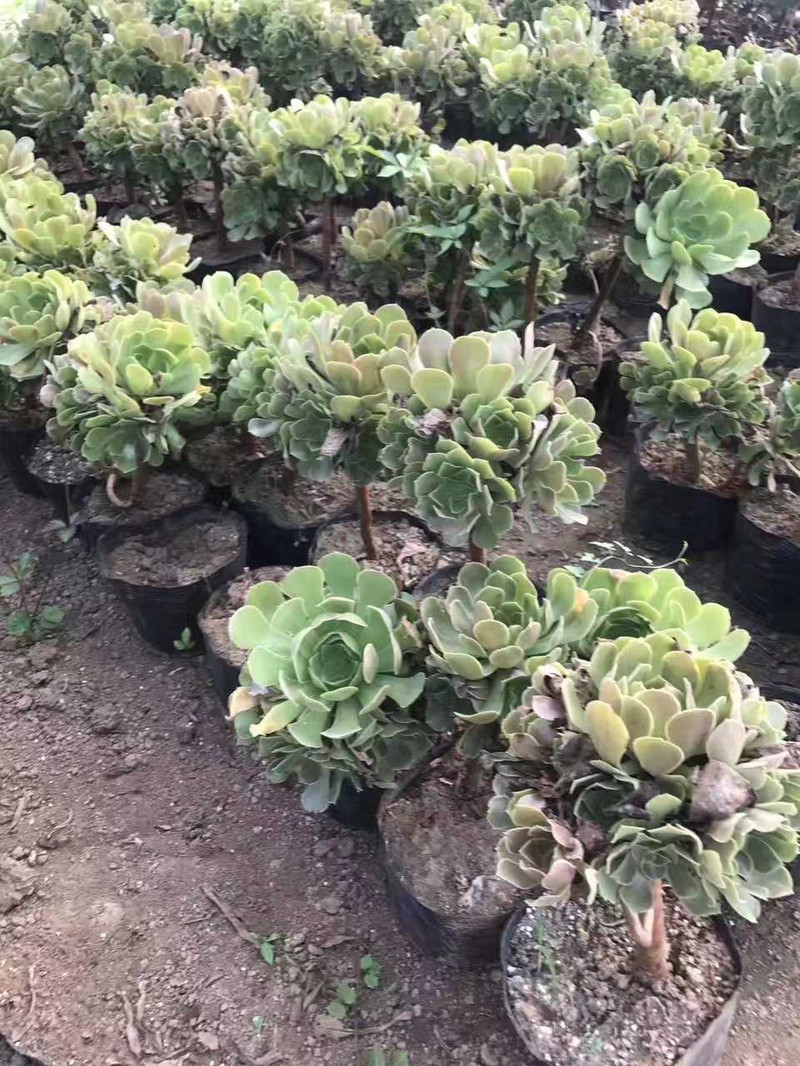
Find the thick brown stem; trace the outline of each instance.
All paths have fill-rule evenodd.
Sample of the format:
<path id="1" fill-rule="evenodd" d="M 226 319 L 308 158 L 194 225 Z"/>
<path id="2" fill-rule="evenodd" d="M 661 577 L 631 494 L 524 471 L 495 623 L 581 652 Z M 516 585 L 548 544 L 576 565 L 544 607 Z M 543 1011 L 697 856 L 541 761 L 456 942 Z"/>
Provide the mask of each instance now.
<path id="1" fill-rule="evenodd" d="M 486 560 L 486 556 L 485 549 L 478 546 L 470 539 L 468 547 L 469 559 L 474 562 L 485 564 Z"/>
<path id="2" fill-rule="evenodd" d="M 82 160 L 78 152 L 74 141 L 69 134 L 65 134 L 62 142 L 67 153 L 69 159 L 76 173 L 79 180 L 85 180 L 88 176 Z"/>
<path id="3" fill-rule="evenodd" d="M 127 495 L 119 495 L 118 488 L 121 476 L 117 471 L 111 471 L 106 480 L 106 494 L 113 505 L 121 509 L 129 509 L 141 503 L 144 497 L 145 486 L 148 472 L 146 467 L 140 467 L 129 482 L 129 489 Z"/>
<path id="4" fill-rule="evenodd" d="M 524 312 L 524 329 L 536 320 L 536 306 L 538 286 L 538 281 L 540 262 L 534 249 L 531 260 L 526 280 Z"/>
<path id="5" fill-rule="evenodd" d="M 222 197 L 223 187 L 223 177 L 221 168 L 219 163 L 215 163 L 213 169 L 215 220 L 216 237 L 217 251 L 221 253 L 225 251 L 227 247 L 227 236 L 224 219 L 224 214 Z"/>
<path id="6" fill-rule="evenodd" d="M 644 976 L 657 981 L 668 980 L 671 975 L 671 967 L 669 961 L 669 945 L 667 937 L 664 917 L 663 886 L 660 881 L 654 881 L 652 887 L 652 905 L 650 910 L 643 915 L 637 915 L 624 908 L 630 935 L 636 944 L 635 965 L 638 972 Z"/>
<path id="7" fill-rule="evenodd" d="M 132 174 L 130 170 L 127 170 L 124 179 L 125 195 L 129 206 L 135 203 L 136 197 L 136 189 Z"/>
<path id="8" fill-rule="evenodd" d="M 586 335 L 594 329 L 606 302 L 612 294 L 622 268 L 623 260 L 622 254 L 619 250 L 609 265 L 600 288 L 593 302 L 579 331 L 579 335 Z"/>
<path id="9" fill-rule="evenodd" d="M 361 535 L 367 558 L 371 560 L 378 559 L 373 534 L 371 503 L 368 486 L 357 486 L 356 492 L 359 512 Z"/>
<path id="10" fill-rule="evenodd" d="M 456 330 L 464 295 L 466 275 L 470 259 L 470 252 L 468 248 L 461 248 L 456 266 L 455 273 L 449 295 L 448 304 L 447 329 L 452 334 Z"/>
<path id="11" fill-rule="evenodd" d="M 323 280 L 326 285 L 330 283 L 332 270 L 332 259 L 336 241 L 336 224 L 333 204 L 332 200 L 327 200 L 324 206 L 322 251 L 323 259 Z"/>
<path id="12" fill-rule="evenodd" d="M 182 191 L 179 189 L 173 193 L 172 201 L 174 209 L 176 213 L 180 230 L 185 233 L 188 229 L 188 217 L 186 211 L 185 203 L 183 198 Z"/>
<path id="13" fill-rule="evenodd" d="M 294 487 L 298 478 L 298 473 L 293 467 L 287 464 L 285 467 L 279 483 L 279 492 L 284 496 L 288 495 Z"/>
<path id="14" fill-rule="evenodd" d="M 701 469 L 701 460 L 700 447 L 697 441 L 686 440 L 684 443 L 686 472 L 688 480 L 695 484 L 699 480 Z"/>
<path id="15" fill-rule="evenodd" d="M 284 239 L 283 246 L 283 263 L 284 269 L 288 272 L 292 272 L 295 268 L 295 254 L 294 245 L 291 236 L 287 235 Z"/>

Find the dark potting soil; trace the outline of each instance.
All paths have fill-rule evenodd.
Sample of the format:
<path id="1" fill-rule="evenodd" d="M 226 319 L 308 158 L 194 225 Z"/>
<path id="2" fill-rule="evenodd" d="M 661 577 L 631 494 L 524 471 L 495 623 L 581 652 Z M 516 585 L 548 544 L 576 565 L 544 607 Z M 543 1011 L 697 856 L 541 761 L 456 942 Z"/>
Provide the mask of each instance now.
<path id="1" fill-rule="evenodd" d="M 789 540 L 800 546 L 800 496 L 787 489 L 780 488 L 773 492 L 763 490 L 755 493 L 744 502 L 743 509 L 745 516 L 756 525 L 765 531 Z"/>
<path id="2" fill-rule="evenodd" d="M 733 270 L 723 276 L 738 284 L 747 285 L 755 289 L 761 289 L 769 282 L 769 275 L 765 269 L 760 264 L 756 264 L 750 267 Z"/>
<path id="3" fill-rule="evenodd" d="M 555 344 L 557 357 L 567 366 L 576 385 L 586 387 L 591 386 L 599 375 L 604 361 L 608 359 L 611 352 L 618 348 L 624 339 L 621 333 L 611 324 L 600 321 L 589 334 L 580 334 L 570 322 L 556 322 L 546 324 L 537 329 L 536 338 L 537 345 Z"/>
<path id="4" fill-rule="evenodd" d="M 632 943 L 620 911 L 602 904 L 569 903 L 566 907 L 537 911 L 530 905 L 515 930 L 509 947 L 507 974 L 510 1005 L 516 1024 L 528 1035 L 540 1058 L 553 1066 L 668 1066 L 699 1037 L 718 1014 L 736 986 L 736 973 L 728 950 L 710 923 L 695 919 L 669 898 L 664 906 L 672 950 L 673 975 L 668 981 L 645 985 L 632 974 Z"/>
<path id="5" fill-rule="evenodd" d="M 136 536 L 130 536 L 113 550 L 109 561 L 113 576 L 127 581 L 132 584 L 171 587 L 188 585 L 211 575 L 236 556 L 239 550 L 240 531 L 234 515 L 221 513 L 215 521 L 206 521 L 174 533 L 158 529 Z"/>
<path id="6" fill-rule="evenodd" d="M 761 290 L 759 294 L 761 301 L 768 306 L 790 310 L 800 311 L 800 295 L 793 289 L 793 279 L 787 279 L 771 285 Z"/>
<path id="7" fill-rule="evenodd" d="M 159 472 L 150 475 L 146 481 L 143 499 L 136 505 L 128 509 L 119 509 L 113 505 L 106 494 L 105 483 L 100 484 L 95 488 L 78 517 L 78 523 L 93 523 L 123 526 L 138 525 L 161 518 L 188 506 L 202 502 L 206 490 L 204 484 L 196 478 L 172 473 Z"/>
<path id="8" fill-rule="evenodd" d="M 31 429 L 43 426 L 49 419 L 51 413 L 37 407 L 33 408 L 24 407 L 12 409 L 0 409 L 0 423 L 9 429 L 17 430 L 22 429 Z"/>
<path id="9" fill-rule="evenodd" d="M 759 246 L 760 251 L 774 254 L 791 256 L 800 254 L 800 232 L 782 225 L 773 228 L 772 232 Z"/>
<path id="10" fill-rule="evenodd" d="M 62 447 L 45 438 L 36 445 L 27 464 L 29 471 L 43 481 L 53 484 L 75 485 L 93 476 L 95 472 L 91 465 L 70 449 Z"/>
<path id="11" fill-rule="evenodd" d="M 464 780 L 465 760 L 452 749 L 438 760 L 394 801 L 382 805 L 380 817 L 380 826 L 388 861 L 405 886 L 428 908 L 448 917 L 492 918 L 510 912 L 522 897 L 511 885 L 495 876 L 498 833 L 490 827 L 486 817 L 488 802 L 492 794 L 491 777 L 483 771 L 469 787 Z"/>
<path id="12" fill-rule="evenodd" d="M 695 486 L 723 497 L 731 498 L 740 496 L 748 486 L 744 473 L 734 453 L 723 450 L 712 450 L 701 446 L 701 474 Z M 662 441 L 648 440 L 642 448 L 640 457 L 642 465 L 651 474 L 676 484 L 690 484 L 683 440 L 676 437 L 669 437 Z"/>
<path id="13" fill-rule="evenodd" d="M 223 486 L 230 485 L 245 467 L 254 462 L 260 462 L 267 458 L 272 450 L 266 441 L 248 434 L 245 427 L 238 430 L 231 426 L 220 426 L 189 442 L 184 451 L 185 460 L 190 467 L 203 475 L 215 486 Z"/>
<path id="14" fill-rule="evenodd" d="M 312 562 L 316 562 L 330 552 L 338 551 L 350 554 L 365 566 L 380 570 L 392 577 L 401 591 L 410 591 L 423 578 L 435 570 L 464 559 L 463 552 L 445 550 L 429 533 L 406 518 L 392 514 L 384 515 L 373 512 L 373 534 L 377 555 L 375 560 L 367 559 L 361 535 L 359 517 L 343 517 L 320 529 L 315 545 Z"/>
<path id="15" fill-rule="evenodd" d="M 354 506 L 355 491 L 351 482 L 344 474 L 336 474 L 325 481 L 315 481 L 298 477 L 285 495 L 281 490 L 287 470 L 279 457 L 263 464 L 251 472 L 247 472 L 236 482 L 235 495 L 239 499 L 263 506 L 269 505 L 274 517 L 287 527 L 302 527 L 316 524 Z"/>
<path id="16" fill-rule="evenodd" d="M 237 647 L 229 640 L 228 626 L 231 616 L 239 607 L 243 606 L 252 587 L 262 581 L 280 581 L 288 572 L 288 568 L 275 566 L 249 570 L 229 584 L 222 594 L 201 613 L 201 628 L 206 639 L 216 653 L 234 666 L 243 666 L 247 659 L 249 653 Z"/>

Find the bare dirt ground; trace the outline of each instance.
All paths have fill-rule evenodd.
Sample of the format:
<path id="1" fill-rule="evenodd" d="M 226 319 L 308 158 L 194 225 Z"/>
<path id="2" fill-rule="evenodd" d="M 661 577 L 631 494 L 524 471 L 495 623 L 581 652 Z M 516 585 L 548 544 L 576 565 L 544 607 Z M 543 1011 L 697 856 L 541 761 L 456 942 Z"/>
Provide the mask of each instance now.
<path id="1" fill-rule="evenodd" d="M 294 790 L 270 786 L 246 753 L 236 749 L 201 659 L 162 656 L 139 640 L 118 602 L 101 584 L 93 559 L 76 544 L 63 546 L 44 527 L 52 515 L 46 502 L 20 496 L 0 477 L 0 553 L 8 558 L 33 549 L 48 602 L 67 609 L 66 627 L 58 640 L 23 651 L 0 641 L 0 863 L 12 861 L 29 872 L 36 889 L 0 918 L 0 1033 L 46 1066 L 283 1066 L 366 1066 L 370 1047 L 407 1048 L 412 1066 L 525 1066 L 527 1059 L 504 1017 L 497 969 L 457 970 L 422 954 L 406 939 L 387 904 L 375 840 L 302 813 Z M 800 906 L 790 900 L 768 907 L 759 929 L 740 931 L 748 965 L 743 1002 L 724 1066 L 795 1066 L 800 1054 Z M 625 454 L 609 445 L 603 458 L 611 480 L 585 530 L 543 520 L 535 536 L 520 527 L 508 540 L 504 550 L 521 553 L 538 576 L 582 553 L 590 541 L 619 537 Z M 799 641 L 765 631 L 737 607 L 734 617 L 755 634 L 745 667 L 760 680 L 800 685 Z M 383 968 L 378 990 L 361 989 L 339 1035 L 325 1028 L 326 1009 L 340 981 L 358 982 L 359 959 L 369 953 Z M 719 596 L 719 561 L 692 562 L 686 577 L 706 594 Z M 275 938 L 272 965 L 243 933 Z M 29 1065 L 0 1038 L 0 1066 Z"/>

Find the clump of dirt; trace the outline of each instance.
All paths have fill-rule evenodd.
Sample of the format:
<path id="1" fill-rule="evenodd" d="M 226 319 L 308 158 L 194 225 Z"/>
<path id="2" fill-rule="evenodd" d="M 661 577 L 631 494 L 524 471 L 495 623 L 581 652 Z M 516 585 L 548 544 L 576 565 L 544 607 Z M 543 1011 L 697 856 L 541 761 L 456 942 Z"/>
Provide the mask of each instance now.
<path id="1" fill-rule="evenodd" d="M 433 571 L 450 564 L 461 557 L 461 553 L 455 551 L 449 552 L 426 530 L 401 514 L 373 512 L 373 536 L 377 555 L 377 559 L 368 559 L 361 534 L 360 522 L 357 517 L 344 517 L 330 522 L 319 530 L 312 551 L 311 562 L 317 562 L 329 552 L 338 551 L 348 553 L 364 565 L 382 571 L 392 577 L 402 591 L 411 591 L 419 581 Z"/>
<path id="2" fill-rule="evenodd" d="M 788 228 L 784 225 L 774 227 L 769 235 L 759 246 L 759 251 L 763 253 L 786 256 L 800 255 L 800 233 L 792 228 Z"/>
<path id="3" fill-rule="evenodd" d="M 168 587 L 189 585 L 214 573 L 236 557 L 240 548 L 240 528 L 234 515 L 221 513 L 219 518 L 201 522 L 178 531 L 162 527 L 149 532 L 128 537 L 112 550 L 109 557 L 109 569 L 112 577 L 124 580 L 132 584 Z"/>
<path id="4" fill-rule="evenodd" d="M 231 426 L 220 426 L 188 443 L 184 452 L 184 458 L 188 466 L 208 480 L 213 486 L 229 486 L 245 467 L 255 462 L 261 462 L 269 456 L 271 447 L 266 441 L 248 434 L 245 428 L 237 429 Z"/>
<path id="5" fill-rule="evenodd" d="M 675 484 L 688 484 L 726 498 L 739 498 L 748 487 L 745 473 L 735 453 L 724 449 L 715 450 L 701 446 L 701 472 L 697 483 L 690 480 L 684 443 L 681 438 L 671 436 L 661 441 L 648 440 L 643 446 L 640 453 L 640 463 L 650 474 Z"/>
<path id="6" fill-rule="evenodd" d="M 604 361 L 624 340 L 622 334 L 612 325 L 602 321 L 596 324 L 591 333 L 583 334 L 579 332 L 580 324 L 576 325 L 570 321 L 564 321 L 544 324 L 536 329 L 536 345 L 545 346 L 551 344 L 555 345 L 557 357 L 564 362 L 571 371 L 594 371 L 593 381 L 599 373 Z M 592 382 L 582 380 L 580 384 L 589 384 Z"/>
<path id="7" fill-rule="evenodd" d="M 724 275 L 724 277 L 737 284 L 750 286 L 755 289 L 761 289 L 768 283 L 769 274 L 759 263 L 749 267 L 740 269 L 736 269 Z"/>
<path id="8" fill-rule="evenodd" d="M 743 506 L 744 515 L 761 529 L 776 536 L 788 539 L 800 546 L 800 496 L 788 489 L 782 488 L 773 492 L 763 491 L 755 493 L 746 500 Z"/>
<path id="9" fill-rule="evenodd" d="M 27 464 L 28 469 L 33 475 L 50 484 L 76 485 L 95 476 L 95 472 L 91 464 L 70 449 L 62 447 L 45 438 L 36 445 Z"/>
<path id="10" fill-rule="evenodd" d="M 287 528 L 301 528 L 314 525 L 354 506 L 355 491 L 351 482 L 343 473 L 337 473 L 325 481 L 313 481 L 309 479 L 298 477 L 293 480 L 283 463 L 278 457 L 259 466 L 256 470 L 246 472 L 234 483 L 233 494 L 238 500 L 265 508 L 274 522 Z"/>
<path id="11" fill-rule="evenodd" d="M 463 758 L 452 750 L 417 776 L 395 800 L 383 803 L 380 814 L 380 826 L 388 864 L 403 885 L 426 907 L 450 918 L 469 917 L 492 919 L 510 913 L 522 897 L 511 886 L 495 876 L 498 833 L 490 827 L 486 816 L 488 803 L 492 793 L 491 774 L 474 763 L 474 780 L 466 781 L 470 774 Z"/>
<path id="12" fill-rule="evenodd" d="M 99 484 L 92 492 L 86 503 L 77 516 L 76 521 L 79 526 L 94 527 L 98 533 L 113 526 L 132 527 L 140 526 L 165 517 L 191 505 L 200 503 L 205 495 L 206 487 L 199 479 L 185 475 L 158 471 L 147 478 L 142 499 L 134 506 L 128 509 L 120 509 L 114 506 L 108 498 L 104 484 Z"/>
<path id="13" fill-rule="evenodd" d="M 532 1053 L 553 1066 L 595 1066 L 601 1058 L 605 1066 L 671 1066 L 714 1020 L 736 987 L 738 975 L 728 949 L 710 922 L 695 919 L 670 899 L 665 906 L 667 925 L 673 949 L 673 976 L 667 981 L 645 985 L 631 972 L 632 944 L 619 911 L 601 903 L 591 907 L 579 902 L 544 912 L 529 906 L 511 935 L 506 966 L 509 1002 L 513 1019 Z"/>
<path id="14" fill-rule="evenodd" d="M 228 625 L 232 614 L 245 603 L 250 590 L 254 585 L 264 581 L 280 581 L 288 572 L 288 568 L 276 566 L 247 570 L 228 585 L 215 592 L 199 616 L 198 623 L 205 640 L 215 653 L 234 666 L 241 667 L 247 660 L 248 652 L 237 647 L 231 642 L 228 633 Z"/>

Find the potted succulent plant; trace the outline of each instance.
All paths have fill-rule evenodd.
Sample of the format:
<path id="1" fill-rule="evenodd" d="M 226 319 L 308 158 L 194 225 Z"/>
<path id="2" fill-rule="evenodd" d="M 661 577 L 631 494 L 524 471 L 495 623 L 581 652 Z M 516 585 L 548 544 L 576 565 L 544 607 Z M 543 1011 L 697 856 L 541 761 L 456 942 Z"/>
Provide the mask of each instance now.
<path id="1" fill-rule="evenodd" d="M 64 67 L 55 65 L 32 71 L 15 92 L 15 116 L 17 124 L 34 133 L 40 145 L 48 145 L 66 153 L 73 168 L 77 180 L 86 179 L 86 173 L 75 144 L 75 136 L 80 126 L 86 106 L 85 89 L 79 79 L 72 77 Z"/>
<path id="2" fill-rule="evenodd" d="M 539 1061 L 560 1066 L 583 1054 L 610 1062 L 618 1045 L 635 1048 L 629 1061 L 718 1063 L 733 1017 L 741 964 L 728 939 L 701 920 L 719 914 L 724 902 L 749 921 L 758 920 L 762 901 L 788 895 L 794 890 L 787 864 L 796 857 L 800 771 L 785 768 L 785 709 L 762 698 L 755 687 L 727 661 L 685 652 L 668 632 L 598 643 L 587 660 L 570 669 L 547 666 L 536 672 L 528 698 L 503 723 L 509 758 L 500 757 L 489 819 L 503 834 L 498 847 L 498 875 L 532 896 L 529 908 L 508 929 L 503 959 L 508 1009 L 522 1040 Z M 590 993 L 600 960 L 608 977 L 600 1021 Z M 612 908 L 622 912 L 629 949 L 613 929 Z M 659 1000 L 658 1023 L 647 1021 L 650 996 Z M 599 917 L 590 905 L 597 897 L 607 905 Z M 698 977 L 685 981 L 686 969 L 697 969 Z M 595 1047 L 602 1023 L 602 1051 Z"/>
<path id="3" fill-rule="evenodd" d="M 94 291 L 111 296 L 120 302 L 132 301 L 137 297 L 141 283 L 157 286 L 164 294 L 174 289 L 191 288 L 185 277 L 199 262 L 191 259 L 190 248 L 192 241 L 191 234 L 181 234 L 173 227 L 164 222 L 154 222 L 151 218 L 134 219 L 126 214 L 117 226 L 100 219 L 93 235 L 93 253 L 89 278 Z"/>
<path id="4" fill-rule="evenodd" d="M 800 560 L 800 382 L 796 371 L 789 374 L 782 384 L 765 423 L 753 429 L 739 452 L 747 465 L 749 483 L 757 489 L 744 497 L 738 512 L 726 570 L 727 583 L 734 595 L 753 612 L 781 631 L 797 632 L 800 625 L 796 605 L 785 590 L 794 588 Z"/>
<path id="5" fill-rule="evenodd" d="M 770 379 L 762 367 L 768 355 L 763 336 L 747 321 L 706 308 L 694 315 L 688 303 L 681 299 L 666 315 L 667 338 L 663 336 L 664 323 L 659 313 L 651 317 L 648 340 L 642 344 L 640 354 L 622 363 L 620 370 L 622 386 L 630 395 L 634 414 L 642 426 L 638 447 L 631 460 L 626 497 L 626 524 L 639 534 L 675 548 L 686 542 L 696 551 L 718 546 L 730 537 L 743 482 L 736 446 L 750 428 L 764 421 L 767 411 L 765 388 Z"/>
<path id="6" fill-rule="evenodd" d="M 362 568 L 348 555 L 332 552 L 317 565 L 296 568 L 279 582 L 260 582 L 249 591 L 247 603 L 232 615 L 229 633 L 234 644 L 249 652 L 239 688 L 231 695 L 229 707 L 237 734 L 246 744 L 256 742 L 270 779 L 279 782 L 294 776 L 303 786 L 302 803 L 307 811 L 325 811 L 353 793 L 362 793 L 374 820 L 375 796 L 370 790 L 392 788 L 401 772 L 412 766 L 430 749 L 434 735 L 424 722 L 420 706 L 426 676 L 418 667 L 421 644 L 412 603 L 399 597 L 392 579 L 376 571 Z"/>
<path id="7" fill-rule="evenodd" d="M 355 212 L 349 226 L 343 227 L 340 237 L 341 248 L 344 255 L 343 270 L 344 276 L 355 284 L 360 292 L 366 292 L 374 298 L 396 298 L 401 285 L 417 270 L 420 253 L 421 238 L 411 232 L 409 208 L 382 201 L 372 208 L 361 208 Z"/>
<path id="8" fill-rule="evenodd" d="M 549 348 L 533 348 L 531 328 L 527 329 L 525 350 L 515 333 L 475 333 L 457 338 L 438 328 L 427 331 L 411 351 L 395 353 L 381 375 L 396 403 L 381 419 L 376 432 L 384 446 L 379 457 L 418 514 L 449 546 L 469 546 L 470 557 L 481 562 L 487 549 L 494 549 L 513 525 L 515 505 L 526 515 L 540 509 L 569 523 L 586 521 L 581 510 L 605 484 L 604 472 L 583 462 L 599 451 L 591 403 L 577 396 L 571 381 L 556 382 L 557 365 Z"/>

